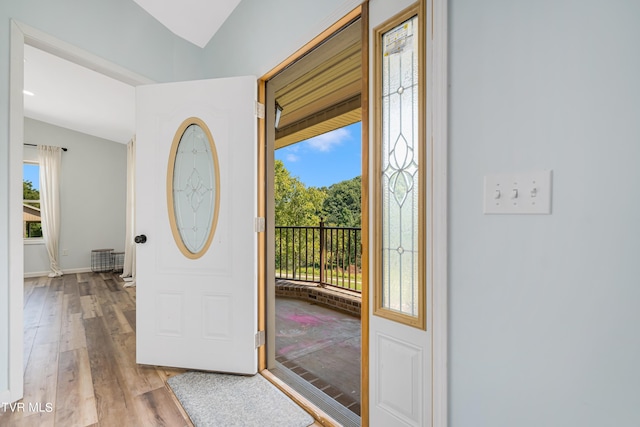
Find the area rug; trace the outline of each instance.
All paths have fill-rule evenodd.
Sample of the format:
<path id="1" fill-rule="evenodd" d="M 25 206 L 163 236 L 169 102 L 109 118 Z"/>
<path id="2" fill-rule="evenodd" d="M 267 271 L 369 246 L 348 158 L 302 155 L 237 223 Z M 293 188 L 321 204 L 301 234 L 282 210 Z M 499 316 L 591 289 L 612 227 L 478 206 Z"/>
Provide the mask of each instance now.
<path id="1" fill-rule="evenodd" d="M 196 372 L 188 372 L 169 378 L 168 383 L 196 427 L 307 427 L 314 422 L 313 418 L 261 375 L 243 376 Z"/>

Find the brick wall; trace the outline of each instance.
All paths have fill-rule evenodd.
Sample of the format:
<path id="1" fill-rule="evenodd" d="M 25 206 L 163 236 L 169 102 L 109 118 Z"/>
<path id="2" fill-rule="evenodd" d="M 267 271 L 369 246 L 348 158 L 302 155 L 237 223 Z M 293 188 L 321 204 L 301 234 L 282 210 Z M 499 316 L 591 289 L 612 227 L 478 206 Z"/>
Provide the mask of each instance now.
<path id="1" fill-rule="evenodd" d="M 276 279 L 276 296 L 300 299 L 310 301 L 329 308 L 334 309 L 359 318 L 361 311 L 361 296 L 353 292 L 346 291 L 329 287 L 323 288 L 314 283 L 287 281 L 289 280 Z"/>

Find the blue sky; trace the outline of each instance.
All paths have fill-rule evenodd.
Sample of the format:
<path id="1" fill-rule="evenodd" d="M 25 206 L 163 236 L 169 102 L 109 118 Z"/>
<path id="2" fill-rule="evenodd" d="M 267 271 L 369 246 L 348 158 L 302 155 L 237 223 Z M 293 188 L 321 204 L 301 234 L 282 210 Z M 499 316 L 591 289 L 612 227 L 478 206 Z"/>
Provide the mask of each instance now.
<path id="1" fill-rule="evenodd" d="M 23 181 L 32 181 L 33 187 L 37 190 L 39 190 L 39 177 L 38 173 L 39 169 L 39 165 L 25 163 L 23 169 Z"/>
<path id="2" fill-rule="evenodd" d="M 296 176 L 308 187 L 327 187 L 335 183 L 361 175 L 361 123 L 359 122 L 287 147 L 282 148 L 275 151 L 275 159 L 283 161 L 285 166 L 292 176 Z"/>

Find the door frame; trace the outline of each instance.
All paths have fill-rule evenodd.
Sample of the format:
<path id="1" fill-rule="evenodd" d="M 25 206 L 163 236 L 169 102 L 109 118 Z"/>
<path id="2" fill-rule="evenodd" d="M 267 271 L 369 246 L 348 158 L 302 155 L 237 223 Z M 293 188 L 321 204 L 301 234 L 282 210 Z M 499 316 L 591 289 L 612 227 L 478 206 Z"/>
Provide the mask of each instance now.
<path id="1" fill-rule="evenodd" d="M 432 307 L 432 322 L 433 326 L 432 341 L 432 427 L 446 427 L 448 423 L 448 270 L 448 115 L 448 0 L 429 0 L 425 2 L 423 13 L 430 9 L 431 13 L 432 33 L 427 35 L 431 49 L 427 64 L 427 88 L 431 90 L 431 99 L 428 103 L 426 127 L 428 132 L 426 137 L 432 140 L 432 228 L 431 251 Z"/>
<path id="2" fill-rule="evenodd" d="M 431 426 L 444 427 L 448 424 L 448 201 L 448 0 L 422 0 L 422 7 L 425 18 L 430 19 L 431 30 L 427 37 L 427 66 L 426 89 L 430 94 L 425 112 L 427 136 L 431 143 L 431 173 L 432 193 L 430 202 L 431 214 L 429 253 L 430 279 L 432 283 L 430 298 L 432 329 Z M 280 71 L 304 55 L 349 21 L 360 14 L 363 20 L 363 41 L 368 47 L 362 51 L 365 87 L 362 93 L 363 116 L 362 137 L 366 144 L 362 152 L 363 172 L 363 185 L 369 186 L 369 89 L 369 61 L 370 41 L 368 0 L 364 0 L 363 4 L 301 48 L 280 64 L 260 78 L 258 82 L 258 101 L 264 104 L 266 97 L 266 82 Z M 362 425 L 366 427 L 369 423 L 369 336 L 370 296 L 367 288 L 366 298 L 363 291 L 362 312 L 362 344 L 363 348 L 362 369 Z M 266 233 L 261 233 L 258 244 L 259 258 L 259 291 L 258 308 L 259 330 L 266 330 L 266 275 L 268 271 L 266 261 Z M 259 142 L 258 164 L 259 188 L 259 216 L 266 217 L 266 200 L 267 190 L 265 186 L 266 138 L 265 120 L 259 120 L 258 136 Z M 270 380 L 308 410 L 307 402 L 285 384 L 266 371 L 266 351 L 262 346 L 259 353 L 259 370 Z M 363 233 L 363 272 L 369 282 L 369 233 Z M 369 202 L 367 198 L 366 202 L 367 216 L 363 211 L 362 226 L 370 230 Z"/>
<path id="3" fill-rule="evenodd" d="M 22 174 L 24 126 L 24 104 L 23 100 L 24 72 L 24 46 L 29 45 L 133 86 L 156 83 L 150 79 L 111 62 L 18 21 L 11 19 L 10 50 L 9 127 L 9 229 L 8 233 L 10 261 L 9 266 L 8 307 L 9 331 L 8 378 L 8 396 L 0 395 L 3 402 L 13 402 L 22 398 L 24 393 L 24 368 L 23 355 L 24 351 L 23 326 L 24 243 L 21 231 L 22 213 L 20 208 L 22 199 L 21 186 Z"/>
<path id="4" fill-rule="evenodd" d="M 362 30 L 361 35 L 362 75 L 361 108 L 362 113 L 361 150 L 362 187 L 363 191 L 361 204 L 362 208 L 362 287 L 361 320 L 361 418 L 363 427 L 368 424 L 369 390 L 369 271 L 369 86 L 369 41 L 368 0 L 359 5 L 260 78 L 258 82 L 258 102 L 264 105 L 266 101 L 266 82 L 317 47 L 338 31 L 354 20 L 360 18 Z M 272 259 L 268 255 L 267 245 L 269 237 L 269 231 L 274 226 L 272 217 L 270 223 L 268 219 L 266 233 L 260 233 L 258 243 L 258 331 L 267 331 L 267 311 L 276 309 L 268 304 L 267 293 L 267 277 L 275 275 Z M 267 156 L 274 156 L 267 149 L 267 138 L 266 119 L 260 119 L 258 126 L 258 175 L 259 179 L 258 190 L 258 216 L 269 219 L 270 214 L 268 210 L 267 197 L 273 196 L 273 188 L 267 188 L 268 182 L 266 172 Z M 259 348 L 259 372 L 305 409 L 310 412 L 324 425 L 332 425 L 331 419 L 314 405 L 268 371 L 266 345 Z"/>

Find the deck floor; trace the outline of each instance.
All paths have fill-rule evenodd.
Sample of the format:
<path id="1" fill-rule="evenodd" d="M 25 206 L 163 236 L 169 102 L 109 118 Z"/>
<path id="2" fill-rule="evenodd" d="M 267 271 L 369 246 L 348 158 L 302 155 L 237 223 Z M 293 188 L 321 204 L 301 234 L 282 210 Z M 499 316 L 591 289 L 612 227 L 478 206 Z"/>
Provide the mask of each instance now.
<path id="1" fill-rule="evenodd" d="M 276 360 L 355 413 L 360 416 L 361 326 L 360 319 L 325 307 L 297 299 L 278 297 L 276 301 Z"/>

